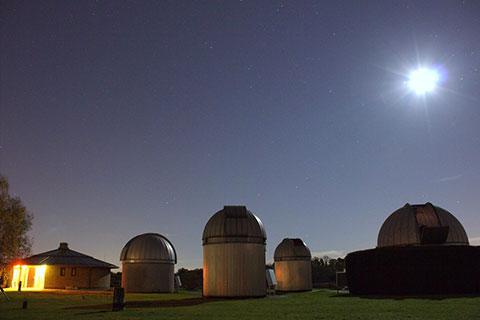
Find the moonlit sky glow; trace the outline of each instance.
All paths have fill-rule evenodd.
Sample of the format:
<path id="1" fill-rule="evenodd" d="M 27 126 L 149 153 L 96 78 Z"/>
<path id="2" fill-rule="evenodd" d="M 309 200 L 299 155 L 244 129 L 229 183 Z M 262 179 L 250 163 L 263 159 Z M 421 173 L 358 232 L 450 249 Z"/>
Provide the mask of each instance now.
<path id="1" fill-rule="evenodd" d="M 267 232 L 267 260 L 272 260 L 275 247 L 286 237 L 301 237 L 315 255 L 343 256 L 350 251 L 374 247 L 381 224 L 391 212 L 407 203 L 431 202 L 452 212 L 465 226 L 469 238 L 480 241 L 480 80 L 479 1 L 200 1 L 2 1 L 0 8 L 0 172 L 9 178 L 12 193 L 19 195 L 33 215 L 33 253 L 54 249 L 64 240 L 71 248 L 118 265 L 121 249 L 132 236 L 151 231 L 165 234 L 177 247 L 179 267 L 202 267 L 202 231 L 209 218 L 226 204 L 244 204 L 262 220 Z M 432 92 L 432 82 L 412 81 L 412 89 L 407 84 L 410 73 L 420 67 L 438 72 L 439 81 Z M 427 70 L 421 78 L 434 78 Z"/>

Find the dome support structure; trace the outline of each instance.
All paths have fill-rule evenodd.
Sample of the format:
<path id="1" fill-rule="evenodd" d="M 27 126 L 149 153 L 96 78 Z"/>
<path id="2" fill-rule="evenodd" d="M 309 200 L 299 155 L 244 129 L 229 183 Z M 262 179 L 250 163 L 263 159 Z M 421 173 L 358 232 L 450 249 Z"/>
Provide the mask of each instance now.
<path id="1" fill-rule="evenodd" d="M 480 293 L 480 247 L 470 246 L 465 230 L 459 221 L 448 211 L 430 203 L 419 205 L 412 205 L 408 204 L 392 213 L 385 221 L 379 230 L 377 248 L 349 253 L 345 259 L 348 286 L 351 293 L 356 294 L 461 294 Z"/>

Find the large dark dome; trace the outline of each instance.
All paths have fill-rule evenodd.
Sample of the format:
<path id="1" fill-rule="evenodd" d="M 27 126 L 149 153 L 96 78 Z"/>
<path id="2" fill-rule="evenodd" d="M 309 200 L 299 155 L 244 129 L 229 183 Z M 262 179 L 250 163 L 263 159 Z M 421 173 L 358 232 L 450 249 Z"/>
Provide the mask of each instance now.
<path id="1" fill-rule="evenodd" d="M 461 223 L 449 212 L 437 206 L 427 203 L 423 205 L 411 205 L 407 203 L 405 206 L 395 211 L 386 219 L 381 228 L 378 235 L 377 247 L 424 245 L 434 244 L 437 245 L 468 245 L 469 243 L 467 235 Z"/>
<path id="2" fill-rule="evenodd" d="M 172 243 L 167 238 L 160 234 L 156 233 L 146 233 L 137 236 L 128 241 L 122 250 L 120 257 L 120 261 L 151 261 L 167 263 L 177 263 L 177 257 L 175 249 Z"/>
<path id="3" fill-rule="evenodd" d="M 203 244 L 237 242 L 242 242 L 265 243 L 266 239 L 266 233 L 263 225 L 260 219 L 256 216 L 244 206 L 224 206 L 224 208 L 213 215 L 205 226 L 202 238 Z"/>

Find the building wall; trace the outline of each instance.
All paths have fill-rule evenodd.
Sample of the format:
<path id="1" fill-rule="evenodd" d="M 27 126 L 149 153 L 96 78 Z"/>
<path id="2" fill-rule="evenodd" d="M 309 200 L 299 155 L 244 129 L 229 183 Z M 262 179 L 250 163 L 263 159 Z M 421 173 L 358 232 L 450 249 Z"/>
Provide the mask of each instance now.
<path id="1" fill-rule="evenodd" d="M 209 244 L 203 246 L 204 263 L 203 274 L 203 295 L 214 297 L 262 297 L 266 295 L 265 251 L 265 245 L 256 243 L 221 243 L 217 244 Z"/>
<path id="2" fill-rule="evenodd" d="M 353 252 L 348 254 L 345 259 L 349 292 L 355 294 L 455 294 L 480 293 L 480 247 L 461 245 L 428 245 L 426 246 L 391 247 L 379 248 Z"/>
<path id="3" fill-rule="evenodd" d="M 276 290 L 283 291 L 307 291 L 312 290 L 312 283 L 311 260 L 293 260 L 289 261 L 275 261 L 275 274 L 277 279 L 278 285 L 276 286 Z"/>
<path id="4" fill-rule="evenodd" d="M 110 269 L 106 268 L 100 268 L 77 266 L 70 266 L 47 266 L 45 273 L 45 280 L 44 289 L 58 289 L 81 288 L 110 288 Z M 65 268 L 65 275 L 61 277 L 60 272 L 61 268 Z M 72 277 L 72 268 L 76 268 L 76 275 Z"/>
<path id="5" fill-rule="evenodd" d="M 110 282 L 111 274 L 110 269 L 104 268 L 91 268 L 90 288 L 110 288 Z"/>
<path id="6" fill-rule="evenodd" d="M 167 264 L 165 263 L 145 263 L 139 262 L 133 263 L 124 261 L 122 265 L 123 266 L 122 275 L 122 286 L 126 292 L 174 292 L 174 263 Z"/>

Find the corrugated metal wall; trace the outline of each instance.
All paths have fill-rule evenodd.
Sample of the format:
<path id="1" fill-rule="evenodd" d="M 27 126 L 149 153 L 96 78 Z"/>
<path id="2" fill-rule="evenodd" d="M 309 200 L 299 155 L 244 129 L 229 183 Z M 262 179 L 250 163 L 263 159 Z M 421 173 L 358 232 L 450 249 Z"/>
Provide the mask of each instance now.
<path id="1" fill-rule="evenodd" d="M 254 243 L 224 243 L 220 244 L 210 244 L 203 247 L 204 260 L 203 279 L 203 295 L 213 297 L 261 297 L 266 295 L 265 260 L 265 245 Z"/>
<path id="2" fill-rule="evenodd" d="M 146 293 L 153 292 L 160 292 L 169 293 L 174 292 L 174 264 L 148 263 L 149 262 L 135 263 L 128 263 L 123 262 L 122 281 L 122 286 L 126 292 L 142 292 Z"/>
<path id="3" fill-rule="evenodd" d="M 312 290 L 312 281 L 311 260 L 296 260 L 298 261 L 292 260 L 288 261 L 275 261 L 275 273 L 277 280 L 278 284 L 275 290 L 282 291 L 307 291 Z"/>

